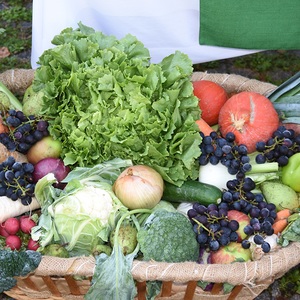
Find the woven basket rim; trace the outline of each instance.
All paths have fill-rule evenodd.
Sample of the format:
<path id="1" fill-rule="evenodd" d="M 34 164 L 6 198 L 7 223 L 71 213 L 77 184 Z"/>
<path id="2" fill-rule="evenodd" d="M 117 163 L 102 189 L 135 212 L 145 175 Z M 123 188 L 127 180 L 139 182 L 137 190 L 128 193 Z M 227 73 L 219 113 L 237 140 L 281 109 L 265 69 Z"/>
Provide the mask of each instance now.
<path id="1" fill-rule="evenodd" d="M 192 73 L 191 78 L 192 81 L 201 80 L 210 80 L 216 82 L 222 86 L 230 93 L 234 91 L 238 92 L 247 90 L 248 91 L 256 91 L 264 95 L 271 93 L 276 87 L 276 85 L 266 82 L 260 81 L 256 79 L 252 79 L 241 75 L 224 73 L 212 73 L 205 71 L 196 71 Z M 11 69 L 0 73 L 0 80 L 13 92 L 19 94 L 23 94 L 28 86 L 31 84 L 34 77 L 35 69 Z M 255 89 L 259 86 L 259 91 Z M 238 86 L 234 85 L 238 83 Z"/>
<path id="2" fill-rule="evenodd" d="M 264 255 L 260 259 L 243 262 L 237 262 L 230 264 L 199 264 L 195 262 L 170 263 L 153 261 L 146 261 L 134 260 L 132 268 L 132 274 L 135 279 L 139 281 L 152 281 L 156 280 L 167 281 L 171 281 L 183 283 L 193 280 L 199 280 L 217 282 L 225 282 L 221 275 L 219 279 L 213 278 L 208 274 L 224 273 L 222 274 L 231 274 L 236 271 L 236 266 L 245 271 L 244 273 L 235 284 L 243 284 L 251 282 L 262 281 L 280 274 L 284 273 L 289 269 L 300 263 L 300 242 L 292 242 L 286 247 L 279 247 L 276 250 Z M 95 265 L 95 258 L 92 256 L 63 258 L 48 256 L 43 256 L 40 264 L 33 274 L 37 276 L 63 276 L 68 275 L 93 276 Z M 64 269 L 57 270 L 58 265 L 67 267 Z M 180 270 L 180 278 L 175 270 Z M 230 283 L 230 278 L 225 279 Z M 294 256 L 289 254 L 294 252 Z M 255 274 L 253 275 L 253 269 Z"/>

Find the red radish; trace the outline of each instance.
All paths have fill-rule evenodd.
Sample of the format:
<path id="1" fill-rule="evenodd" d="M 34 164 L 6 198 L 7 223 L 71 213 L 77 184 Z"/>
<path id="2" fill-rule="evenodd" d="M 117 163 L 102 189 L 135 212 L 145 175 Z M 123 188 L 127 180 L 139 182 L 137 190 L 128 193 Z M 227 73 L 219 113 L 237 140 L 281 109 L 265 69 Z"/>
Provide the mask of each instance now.
<path id="1" fill-rule="evenodd" d="M 218 122 L 219 111 L 226 101 L 227 101 L 228 97 L 227 93 L 223 87 L 216 83 L 208 80 L 193 81 L 194 95 L 199 98 L 199 106 L 202 112 L 201 117 L 203 119 L 211 126 L 217 124 Z"/>
<path id="2" fill-rule="evenodd" d="M 259 141 L 267 141 L 279 125 L 279 117 L 271 101 L 264 96 L 254 92 L 241 92 L 236 94 L 226 101 L 220 111 L 219 118 L 219 128 L 223 137 L 229 132 L 233 132 L 235 134 L 237 143 L 246 145 L 250 154 L 256 150 L 256 143 Z"/>
<path id="3" fill-rule="evenodd" d="M 32 226 L 33 228 L 36 224 L 34 220 L 33 220 L 28 216 L 24 216 L 20 218 L 20 228 L 22 232 L 26 234 L 30 234 L 31 232 Z"/>
<path id="4" fill-rule="evenodd" d="M 36 241 L 34 241 L 31 237 L 28 242 L 27 249 L 28 250 L 32 250 L 36 251 L 39 247 L 39 243 Z"/>
<path id="5" fill-rule="evenodd" d="M 7 233 L 11 235 L 15 235 L 20 229 L 20 222 L 18 218 L 12 217 L 6 220 L 3 225 Z"/>
<path id="6" fill-rule="evenodd" d="M 36 163 L 34 167 L 33 178 L 34 182 L 36 182 L 43 177 L 49 173 L 53 173 L 58 182 L 59 182 L 65 178 L 70 171 L 70 168 L 67 166 L 65 166 L 62 160 L 58 158 L 45 158 Z"/>
<path id="7" fill-rule="evenodd" d="M 1 222 L 0 229 L 0 235 L 4 237 L 10 236 L 9 235 L 9 233 L 5 230 L 4 225 L 4 221 L 2 224 Z"/>
<path id="8" fill-rule="evenodd" d="M 8 235 L 10 236 L 6 237 L 5 242 L 7 247 L 11 248 L 13 250 L 19 250 L 21 248 L 22 242 L 19 236 L 15 235 Z"/>

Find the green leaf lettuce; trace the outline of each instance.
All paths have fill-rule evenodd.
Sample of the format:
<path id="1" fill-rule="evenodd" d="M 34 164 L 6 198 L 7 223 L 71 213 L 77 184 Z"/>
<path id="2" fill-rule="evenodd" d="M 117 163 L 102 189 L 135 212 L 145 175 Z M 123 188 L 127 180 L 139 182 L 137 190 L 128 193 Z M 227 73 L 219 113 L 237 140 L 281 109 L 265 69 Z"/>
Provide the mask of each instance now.
<path id="1" fill-rule="evenodd" d="M 143 164 L 151 166 L 159 172 L 166 181 L 180 185 L 188 178 L 196 179 L 198 175 L 197 158 L 200 154 L 199 146 L 201 139 L 195 121 L 201 117 L 197 99 L 193 93 L 193 88 L 190 78 L 193 70 L 191 61 L 188 56 L 178 51 L 170 55 L 157 64 L 150 63 L 149 50 L 131 34 L 119 40 L 112 36 L 107 36 L 79 23 L 79 29 L 67 28 L 53 39 L 54 48 L 46 50 L 39 59 L 40 67 L 36 70 L 33 86 L 34 90 L 43 90 L 44 94 L 43 114 L 49 118 L 51 135 L 62 142 L 62 157 L 66 165 L 86 167 L 118 157 L 124 159 L 131 159 L 134 164 Z"/>

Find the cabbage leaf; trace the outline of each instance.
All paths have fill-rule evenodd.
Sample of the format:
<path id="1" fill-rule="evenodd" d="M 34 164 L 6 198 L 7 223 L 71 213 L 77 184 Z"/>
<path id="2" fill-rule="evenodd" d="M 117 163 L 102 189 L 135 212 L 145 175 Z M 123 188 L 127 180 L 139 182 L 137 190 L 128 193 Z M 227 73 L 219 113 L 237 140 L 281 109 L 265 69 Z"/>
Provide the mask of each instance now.
<path id="1" fill-rule="evenodd" d="M 136 255 L 136 251 L 133 252 L 124 256 L 121 248 L 118 244 L 113 250 L 112 254 L 109 256 L 103 253 L 96 257 L 96 265 L 93 278 L 92 280 L 92 284 L 85 296 L 85 299 L 92 300 L 106 299 L 125 300 L 134 299 L 137 293 L 134 280 L 131 271 L 133 261 Z"/>

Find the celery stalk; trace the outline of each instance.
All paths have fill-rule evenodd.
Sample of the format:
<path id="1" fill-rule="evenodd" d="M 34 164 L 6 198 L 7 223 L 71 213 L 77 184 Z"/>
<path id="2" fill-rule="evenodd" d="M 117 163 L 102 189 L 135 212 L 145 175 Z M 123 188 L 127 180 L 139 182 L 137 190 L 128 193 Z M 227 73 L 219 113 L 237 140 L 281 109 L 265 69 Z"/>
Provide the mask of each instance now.
<path id="1" fill-rule="evenodd" d="M 265 181 L 279 179 L 279 166 L 277 162 L 268 162 L 261 164 L 256 163 L 255 158 L 258 152 L 254 152 L 249 155 L 250 158 L 251 170 L 246 173 L 246 176 L 249 177 L 258 185 Z"/>
<path id="2" fill-rule="evenodd" d="M 277 162 L 268 162 L 261 164 L 253 163 L 251 164 L 252 168 L 247 174 L 263 173 L 277 173 L 279 169 L 279 166 Z"/>

